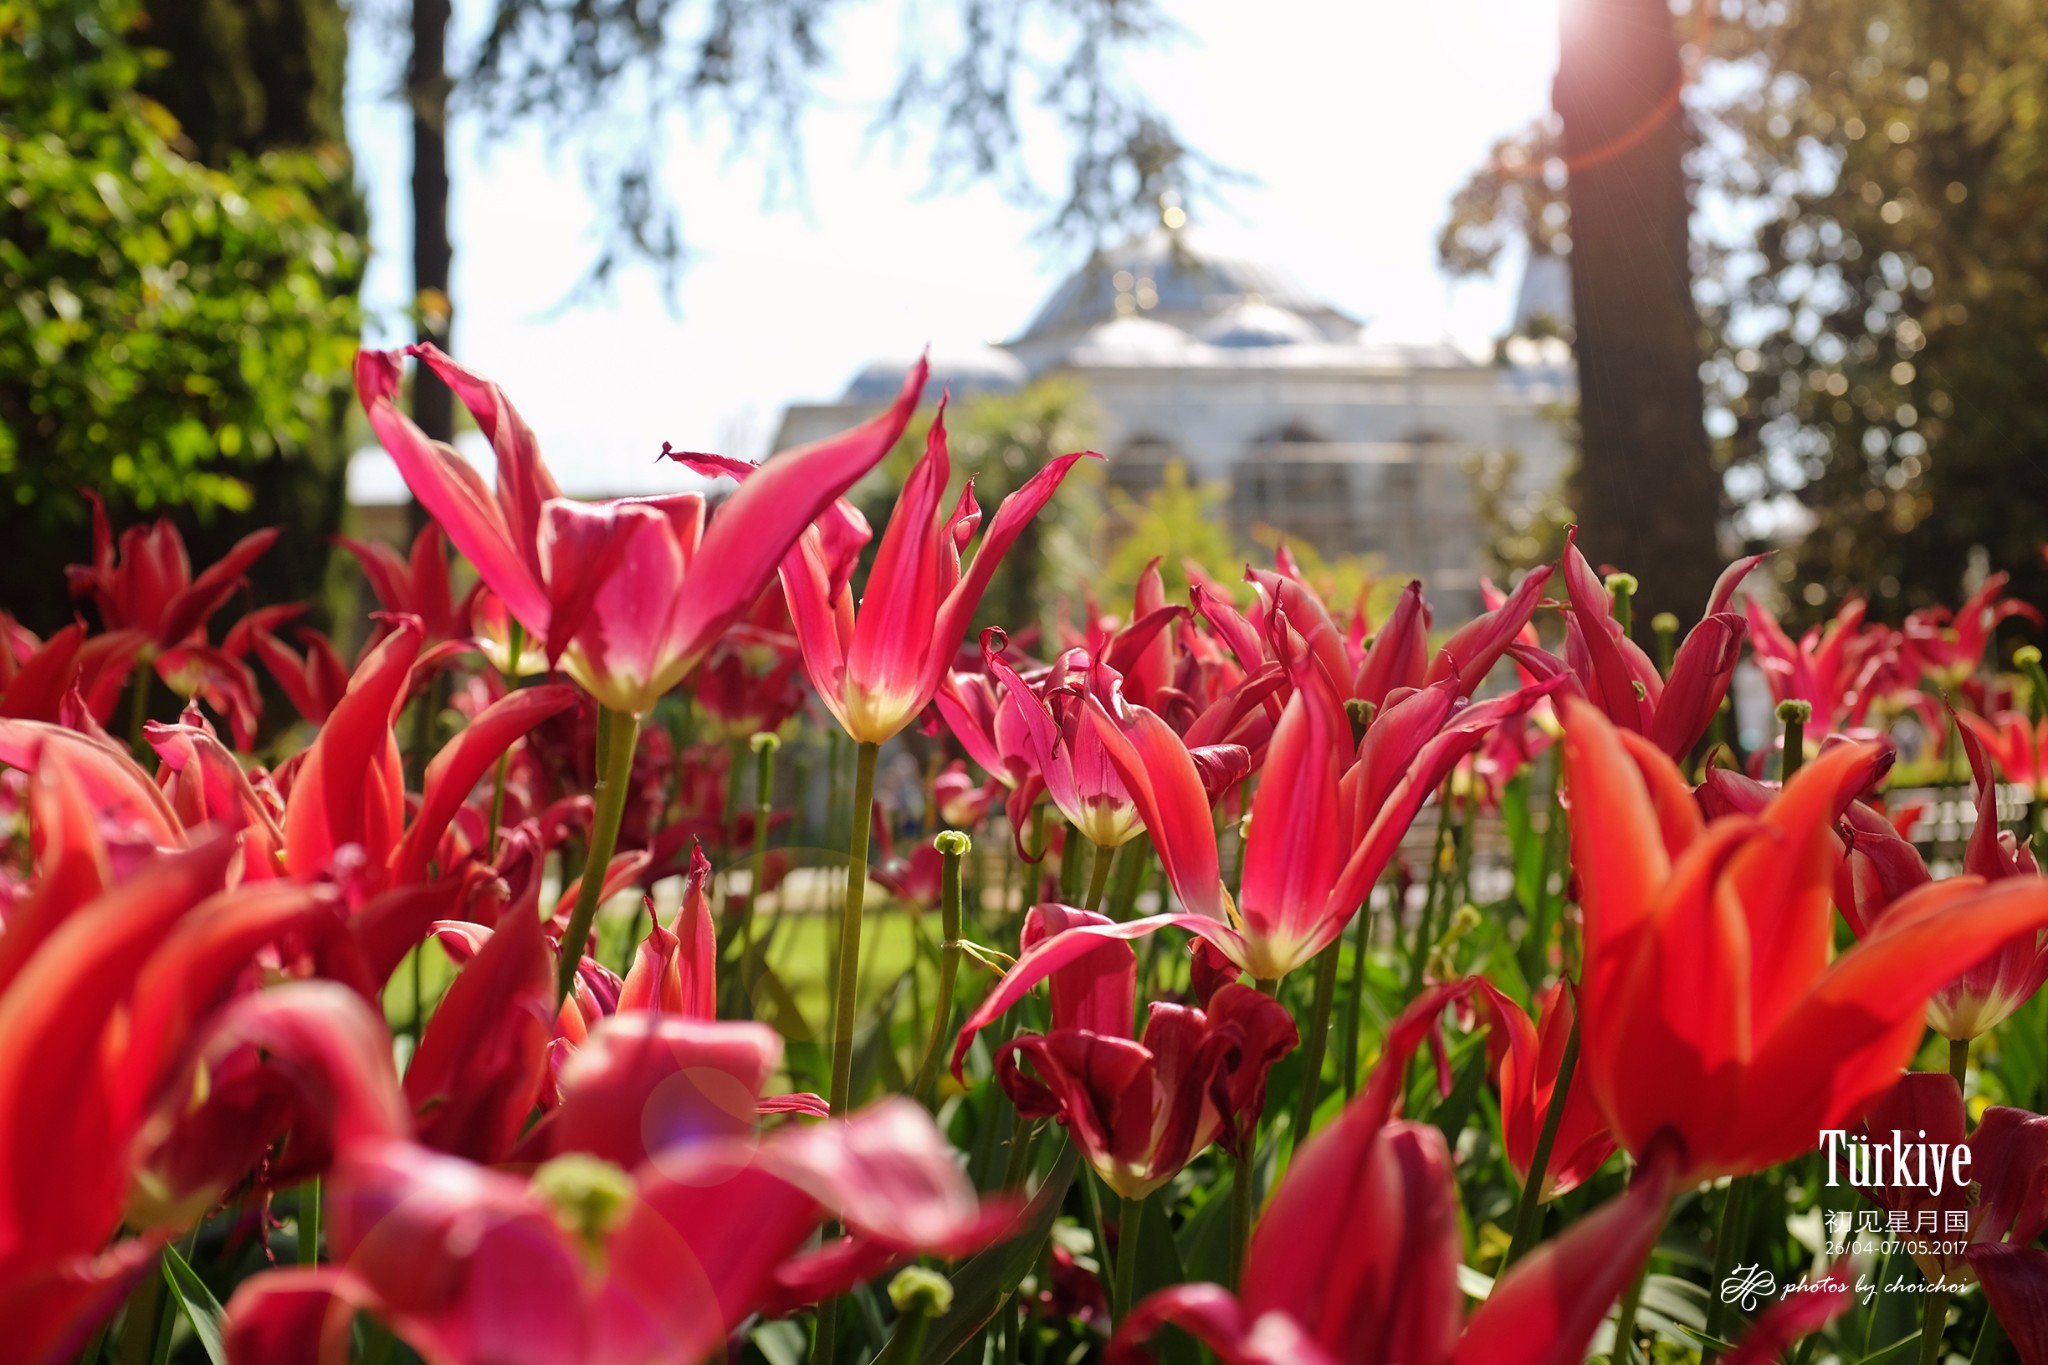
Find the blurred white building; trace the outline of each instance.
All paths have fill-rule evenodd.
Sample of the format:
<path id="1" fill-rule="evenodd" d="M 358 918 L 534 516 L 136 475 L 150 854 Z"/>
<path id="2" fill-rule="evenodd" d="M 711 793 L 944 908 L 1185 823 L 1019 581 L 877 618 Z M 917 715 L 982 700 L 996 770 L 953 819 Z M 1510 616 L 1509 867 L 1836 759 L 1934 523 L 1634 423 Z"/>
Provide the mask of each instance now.
<path id="1" fill-rule="evenodd" d="M 1393 572 L 1423 577 L 1441 617 L 1477 610 L 1482 540 L 1469 464 L 1481 452 L 1512 452 L 1519 457 L 1518 490 L 1555 486 L 1566 455 L 1555 414 L 1574 397 L 1569 351 L 1562 341 L 1511 340 L 1498 360 L 1470 356 L 1451 346 L 1376 343 L 1362 324 L 1264 264 L 1204 253 L 1191 232 L 1160 230 L 1097 256 L 1065 281 L 1017 337 L 968 355 L 934 354 L 931 396 L 947 385 L 956 397 L 1016 389 L 1046 374 L 1072 375 L 1084 383 L 1100 412 L 1100 441 L 1112 483 L 1138 494 L 1158 484 L 1169 461 L 1183 460 L 1193 480 L 1228 484 L 1227 514 L 1242 537 L 1264 525 L 1328 554 L 1374 554 Z M 791 404 L 774 439 L 778 450 L 831 434 L 872 413 L 895 394 L 910 357 L 892 357 L 868 366 L 834 402 Z M 1513 331 L 1525 334 L 1540 315 L 1562 322 L 1568 296 L 1557 271 L 1532 271 L 1523 288 Z"/>

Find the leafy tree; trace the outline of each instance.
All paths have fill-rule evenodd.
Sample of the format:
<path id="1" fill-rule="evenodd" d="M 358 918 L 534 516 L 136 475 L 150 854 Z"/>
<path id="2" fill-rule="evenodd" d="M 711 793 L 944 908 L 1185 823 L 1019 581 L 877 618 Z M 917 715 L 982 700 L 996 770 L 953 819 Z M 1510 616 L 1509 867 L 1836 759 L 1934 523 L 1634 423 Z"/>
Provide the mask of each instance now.
<path id="1" fill-rule="evenodd" d="M 49 556 L 79 557 L 84 485 L 143 511 L 186 505 L 203 517 L 251 506 L 250 471 L 320 445 L 333 422 L 331 391 L 346 375 L 358 328 L 353 292 L 362 254 L 357 238 L 336 227 L 320 205 L 348 180 L 345 157 L 281 149 L 202 166 L 165 107 L 138 92 L 147 60 L 132 38 L 139 7 L 130 0 L 32 0 L 0 9 L 0 207 L 0 479 L 7 491 L 6 521 L 14 530 L 51 537 Z M 47 622 L 53 603 L 10 603 Z"/>
<path id="2" fill-rule="evenodd" d="M 1757 540 L 1792 538 L 1778 571 L 1805 582 L 1808 607 L 1860 592 L 1886 615 L 1956 597 L 1961 580 L 1985 565 L 2013 571 L 2021 595 L 2048 601 L 2048 386 L 2042 382 L 2048 337 L 2048 38 L 2027 0 L 1963 0 L 1932 6 L 1901 0 L 1746 0 L 1714 10 L 1723 21 L 1696 29 L 1702 66 L 1686 98 L 1699 135 L 1689 163 L 1703 211 L 1695 216 L 1694 290 L 1708 335 L 1709 421 L 1742 533 Z M 1570 252 L 1576 275 L 1588 269 L 1573 230 L 1560 130 L 1546 119 L 1504 139 L 1454 200 L 1439 255 L 1453 273 L 1485 272 L 1516 241 L 1536 251 Z"/>
<path id="3" fill-rule="evenodd" d="M 1730 205 L 1705 293 L 1717 339 L 1713 360 L 1734 489 L 1755 507 L 1794 499 L 1814 523 L 1789 555 L 1820 601 L 1860 591 L 1888 614 L 1955 597 L 1974 560 L 2013 571 L 2022 596 L 2048 601 L 2048 381 L 2048 29 L 2029 0 L 1948 0 L 1937 6 L 1894 0 L 1751 0 L 1717 42 L 1734 94 L 1713 104 L 1701 171 L 1707 190 Z"/>
<path id="4" fill-rule="evenodd" d="M 1111 489 L 1111 543 L 1104 560 L 1100 590 L 1126 603 L 1146 565 L 1158 556 L 1169 601 L 1186 601 L 1188 582 L 1185 566 L 1191 562 L 1221 581 L 1234 581 L 1242 572 L 1245 555 L 1231 533 L 1222 511 L 1231 491 L 1224 482 L 1192 483 L 1184 460 L 1168 461 L 1160 485 L 1138 499 L 1120 489 Z"/>

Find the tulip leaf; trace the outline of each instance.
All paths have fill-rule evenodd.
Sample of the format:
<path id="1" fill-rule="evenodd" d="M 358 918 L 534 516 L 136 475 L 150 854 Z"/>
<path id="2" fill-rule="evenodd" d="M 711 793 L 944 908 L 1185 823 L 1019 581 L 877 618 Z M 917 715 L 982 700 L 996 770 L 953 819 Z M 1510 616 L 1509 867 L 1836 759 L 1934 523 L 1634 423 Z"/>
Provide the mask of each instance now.
<path id="1" fill-rule="evenodd" d="M 1078 1150 L 1071 1142 L 1065 1144 L 1048 1177 L 1023 1213 L 1018 1234 L 964 1261 L 950 1277 L 954 1293 L 952 1308 L 931 1323 L 920 1358 L 921 1365 L 939 1365 L 953 1358 L 995 1316 L 1006 1296 L 1006 1288 L 1022 1280 L 1045 1242 L 1080 1164 Z"/>
<path id="2" fill-rule="evenodd" d="M 222 1331 L 223 1309 L 212 1293 L 175 1247 L 167 1246 L 163 1249 L 162 1270 L 167 1285 L 209 1360 L 215 1365 L 228 1365 Z"/>
<path id="3" fill-rule="evenodd" d="M 751 1331 L 750 1340 L 769 1365 L 802 1365 L 808 1354 L 808 1338 L 801 1326 L 792 1320 L 781 1319 L 761 1322 Z"/>
<path id="4" fill-rule="evenodd" d="M 1145 1201 L 1141 1222 L 1138 1260 L 1136 1268 L 1136 1297 L 1138 1301 L 1160 1290 L 1186 1282 L 1188 1278 L 1175 1243 L 1173 1226 L 1163 1198 L 1156 1195 Z M 1199 1365 L 1201 1355 L 1193 1340 L 1178 1331 L 1161 1333 L 1148 1347 L 1154 1359 L 1166 1365 Z"/>

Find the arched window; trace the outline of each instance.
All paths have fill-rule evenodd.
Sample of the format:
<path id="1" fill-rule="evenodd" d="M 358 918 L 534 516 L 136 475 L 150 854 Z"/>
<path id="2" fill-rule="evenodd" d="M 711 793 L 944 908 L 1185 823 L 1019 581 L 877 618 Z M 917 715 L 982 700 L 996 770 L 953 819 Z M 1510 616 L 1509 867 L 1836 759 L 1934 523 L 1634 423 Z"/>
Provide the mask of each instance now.
<path id="1" fill-rule="evenodd" d="M 1185 465 L 1185 457 L 1169 439 L 1149 432 L 1141 432 L 1126 442 L 1110 462 L 1106 472 L 1111 485 L 1137 499 L 1142 499 L 1163 485 L 1167 466 L 1178 459 Z"/>
<path id="2" fill-rule="evenodd" d="M 1323 554 L 1347 554 L 1363 549 L 1349 465 L 1343 447 L 1335 446 L 1302 424 L 1290 422 L 1254 442 L 1234 471 L 1231 511 L 1235 530 L 1247 539 L 1263 526 L 1294 540 L 1305 541 Z"/>

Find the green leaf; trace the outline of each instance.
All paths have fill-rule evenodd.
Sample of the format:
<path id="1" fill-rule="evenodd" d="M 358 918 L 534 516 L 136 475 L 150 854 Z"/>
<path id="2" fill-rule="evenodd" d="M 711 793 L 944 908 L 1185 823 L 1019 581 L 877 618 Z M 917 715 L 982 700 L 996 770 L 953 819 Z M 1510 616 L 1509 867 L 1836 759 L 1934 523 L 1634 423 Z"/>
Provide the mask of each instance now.
<path id="1" fill-rule="evenodd" d="M 222 1332 L 223 1309 L 208 1288 L 175 1248 L 167 1245 L 163 1250 L 162 1269 L 166 1283 L 210 1361 L 215 1365 L 228 1365 Z"/>
<path id="2" fill-rule="evenodd" d="M 760 1322 L 750 1335 L 752 1343 L 770 1365 L 803 1365 L 808 1353 L 809 1341 L 804 1329 L 797 1323 L 786 1319 Z"/>
<path id="3" fill-rule="evenodd" d="M 950 1277 L 955 1296 L 950 1311 L 930 1323 L 920 1365 L 939 1365 L 953 1358 L 996 1314 L 1006 1295 L 1005 1287 L 1021 1280 L 1045 1242 L 1079 1166 L 1079 1150 L 1068 1141 L 1042 1187 L 1026 1206 L 1017 1235 L 964 1261 Z"/>

